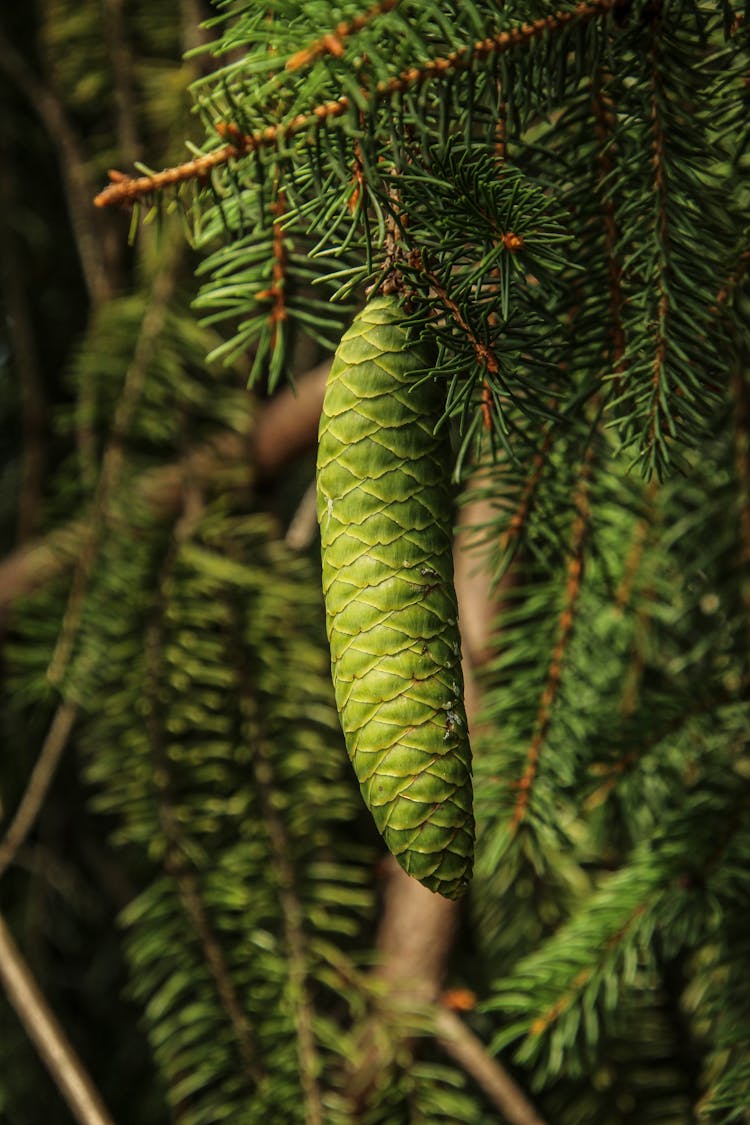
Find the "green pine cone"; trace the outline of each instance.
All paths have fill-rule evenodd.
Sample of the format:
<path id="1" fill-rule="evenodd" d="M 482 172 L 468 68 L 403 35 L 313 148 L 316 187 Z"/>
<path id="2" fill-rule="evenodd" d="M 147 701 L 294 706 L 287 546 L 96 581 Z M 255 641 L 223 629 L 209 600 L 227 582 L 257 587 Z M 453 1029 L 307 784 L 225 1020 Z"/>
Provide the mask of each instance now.
<path id="1" fill-rule="evenodd" d="M 318 460 L 318 516 L 321 528 L 324 592 L 336 699 L 347 746 L 364 798 L 387 845 L 406 871 L 432 890 L 454 899 L 464 893 L 471 874 L 474 840 L 470 750 L 464 704 L 456 598 L 453 582 L 450 450 L 445 432 L 432 433 L 441 412 L 441 390 L 432 378 L 419 383 L 413 372 L 430 367 L 429 350 L 415 344 L 400 323 L 403 315 L 394 299 L 380 296 L 365 307 L 341 340 L 329 377 L 321 421 Z"/>

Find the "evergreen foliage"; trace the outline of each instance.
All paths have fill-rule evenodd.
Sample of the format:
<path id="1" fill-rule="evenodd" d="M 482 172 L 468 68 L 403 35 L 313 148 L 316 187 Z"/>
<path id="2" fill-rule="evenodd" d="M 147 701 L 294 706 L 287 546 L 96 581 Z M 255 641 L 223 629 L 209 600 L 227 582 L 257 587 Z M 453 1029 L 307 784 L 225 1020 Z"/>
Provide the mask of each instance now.
<path id="1" fill-rule="evenodd" d="M 477 862 L 450 982 L 470 986 L 480 1000 L 466 1020 L 556 1125 L 727 1125 L 750 1120 L 750 864 L 750 490 L 748 88 L 750 7 L 701 0 L 389 0 L 217 2 L 205 24 L 206 42 L 179 65 L 172 2 L 136 3 L 127 38 L 142 99 L 133 158 L 172 159 L 186 130 L 179 104 L 188 66 L 203 142 L 181 167 L 114 176 L 98 202 L 125 201 L 163 226 L 160 243 L 142 231 L 130 262 L 120 240 L 100 236 L 105 270 L 98 274 L 72 204 L 71 230 L 90 304 L 89 325 L 74 350 L 61 332 L 67 297 L 61 286 L 44 355 L 65 356 L 69 380 L 47 391 L 56 416 L 55 472 L 39 510 L 45 529 L 73 519 L 88 526 L 71 580 L 62 575 L 16 607 L 6 642 L 5 735 L 28 759 L 3 761 L 4 808 L 15 808 L 41 727 L 58 695 L 81 707 L 75 742 L 89 810 L 67 828 L 84 855 L 91 818 L 128 890 L 116 896 L 122 942 L 94 910 L 101 978 L 114 990 L 126 963 L 130 982 L 112 1034 L 137 1055 L 134 1004 L 150 1053 L 112 1067 L 89 1042 L 90 1057 L 113 1105 L 127 1106 L 134 1071 L 150 1088 L 120 1119 L 163 1121 L 162 1088 L 175 1123 L 498 1121 L 485 1092 L 439 1051 L 436 1006 L 416 999 L 399 1006 L 371 968 L 377 899 L 372 876 L 377 844 L 347 765 L 329 681 L 317 565 L 284 542 L 284 519 L 308 482 L 292 474 L 276 494 L 236 462 L 208 485 L 186 476 L 179 503 L 159 509 L 147 482 L 217 434 L 244 439 L 252 409 L 245 381 L 273 390 L 336 343 L 368 294 L 383 290 L 400 303 L 403 326 L 433 347 L 460 502 L 485 513 L 472 529 L 497 583 L 497 624 L 480 677 L 482 712 L 473 725 Z M 68 120 L 94 137 L 77 170 L 97 175 L 129 133 L 115 110 L 126 90 L 96 4 L 42 3 L 37 28 Z M 30 1079 L 0 1075 L 0 1104 L 10 1120 L 56 1103 Z M 17 864 L 7 875 L 9 919 L 25 933 L 43 880 Z M 44 846 L 60 809 L 84 804 L 72 769 L 57 786 L 36 843 Z M 62 959 L 89 922 L 69 904 L 61 934 L 48 924 L 43 940 Z M 168 220 L 176 211 L 199 258 L 197 289 Z M 29 98 L 0 39 L 2 81 Z M 66 997 L 40 959 L 38 968 L 63 1008 Z M 21 480 L 17 447 L 10 448 L 7 480 Z M 20 369 L 18 336 L 8 346 Z"/>

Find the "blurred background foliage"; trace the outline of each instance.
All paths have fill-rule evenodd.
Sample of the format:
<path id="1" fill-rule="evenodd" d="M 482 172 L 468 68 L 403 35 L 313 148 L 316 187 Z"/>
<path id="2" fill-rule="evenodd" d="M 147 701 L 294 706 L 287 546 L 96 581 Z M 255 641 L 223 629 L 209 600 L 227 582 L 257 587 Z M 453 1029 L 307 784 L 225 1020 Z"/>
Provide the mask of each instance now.
<path id="1" fill-rule="evenodd" d="M 195 219 L 196 206 L 156 209 L 130 242 L 130 215 L 91 206 L 109 167 L 160 166 L 185 158 L 185 139 L 212 147 L 211 55 L 194 51 L 222 30 L 199 28 L 215 9 L 195 0 L 42 0 L 0 8 L 0 301 L 0 541 L 4 550 L 1 829 L 10 826 L 62 698 L 77 720 L 38 819 L 0 876 L 1 910 L 45 994 L 118 1123 L 523 1121 L 522 1108 L 500 1110 L 475 1067 L 439 1050 L 439 1019 L 423 995 L 397 1004 L 372 966 L 383 952 L 388 900 L 378 841 L 351 778 L 331 696 L 314 534 L 305 531 L 314 451 L 259 455 L 265 391 L 283 372 L 301 376 L 323 358 L 350 309 L 305 296 L 314 244 L 327 236 L 338 257 L 317 256 L 319 277 L 350 269 L 353 286 L 383 265 L 338 236 L 357 210 L 349 178 L 319 172 L 342 155 L 331 145 L 299 188 L 298 225 L 320 204 L 295 260 L 298 326 L 275 336 L 260 312 L 248 338 L 265 353 L 238 346 L 218 289 L 226 262 L 247 266 L 239 231 L 246 207 L 264 212 L 266 249 L 274 253 L 269 200 L 251 186 L 197 198 L 208 259 L 191 249 L 180 218 Z M 607 94 L 619 105 L 618 143 L 591 148 L 611 105 L 592 113 L 586 66 L 563 68 L 553 46 L 518 71 L 519 108 L 508 113 L 508 150 L 530 184 L 525 216 L 553 190 L 588 272 L 585 284 L 540 272 L 519 298 L 521 325 L 556 322 L 522 367 L 569 395 L 566 427 L 510 413 L 523 457 L 490 461 L 464 487 L 474 539 L 490 544 L 492 576 L 501 585 L 501 624 L 478 673 L 483 705 L 474 740 L 479 842 L 475 883 L 462 916 L 446 982 L 469 991 L 467 1025 L 507 1067 L 555 1125 L 750 1121 L 748 634 L 749 453 L 747 281 L 738 273 L 726 302 L 726 338 L 705 277 L 729 249 L 719 239 L 690 266 L 690 247 L 713 237 L 715 216 L 684 205 L 691 184 L 713 182 L 703 167 L 670 198 L 676 288 L 693 281 L 701 330 L 715 332 L 701 388 L 709 405 L 689 416 L 681 473 L 650 483 L 634 473 L 600 414 L 606 398 L 622 444 L 637 448 L 650 402 L 601 379 L 602 354 L 647 376 L 652 262 L 637 240 L 653 207 L 652 156 L 638 99 L 650 82 L 641 24 L 652 6 L 631 4 L 607 26 L 633 73 Z M 736 228 L 747 230 L 745 46 L 729 5 L 665 4 L 666 74 L 687 99 L 700 19 L 709 27 L 711 63 L 701 77 L 730 119 L 721 137 Z M 72 1120 L 8 1002 L 0 996 L 0 1119 L 14 1125 Z M 484 190 L 486 151 L 475 161 L 426 162 L 412 173 L 413 237 L 428 242 L 442 223 L 436 258 L 449 284 L 467 224 L 427 205 L 431 195 Z M 258 87 L 246 78 L 267 69 L 265 23 L 242 3 L 221 5 L 230 16 L 226 95 L 253 126 Z M 443 5 L 426 2 L 410 16 L 430 42 L 480 36 L 484 17 L 512 21 L 552 10 L 547 4 L 467 5 L 446 25 Z M 281 56 L 364 6 L 277 2 L 276 48 Z M 324 98 L 361 55 L 315 61 L 305 98 Z M 629 352 L 613 331 L 611 262 L 627 268 Z M 407 66 L 416 45 L 393 26 L 394 59 L 370 51 L 373 67 Z M 596 33 L 583 30 L 562 52 L 595 65 L 603 59 Z M 456 375 L 465 337 L 443 322 L 447 375 Z M 578 381 L 550 373 L 550 355 L 562 337 Z M 686 170 L 694 168 L 674 99 L 666 98 Z M 459 84 L 450 111 L 471 118 L 475 89 Z M 268 286 L 266 260 L 252 263 L 242 285 Z M 548 117 L 538 108 L 552 89 L 565 107 Z M 670 322 L 678 357 L 689 314 Z M 406 113 L 438 120 L 427 95 Z M 190 112 L 189 83 L 196 82 L 203 122 Z M 243 45 L 255 36 L 258 57 L 243 64 Z M 24 585 L 34 559 L 45 579 Z M 527 773 L 534 795 L 519 802 Z M 612 241 L 616 208 L 623 241 Z"/>

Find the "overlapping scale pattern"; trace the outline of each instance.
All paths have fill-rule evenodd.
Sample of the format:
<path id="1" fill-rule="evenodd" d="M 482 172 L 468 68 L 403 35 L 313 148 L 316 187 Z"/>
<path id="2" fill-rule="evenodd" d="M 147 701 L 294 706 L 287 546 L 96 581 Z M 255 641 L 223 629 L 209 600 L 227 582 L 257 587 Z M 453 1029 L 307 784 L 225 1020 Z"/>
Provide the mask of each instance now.
<path id="1" fill-rule="evenodd" d="M 474 833 L 470 750 L 464 704 L 456 599 L 453 581 L 450 451 L 445 433 L 432 433 L 441 409 L 440 390 L 433 379 L 422 381 L 414 373 L 429 367 L 429 355 L 400 324 L 403 315 L 394 299 L 382 297 L 370 301 L 342 338 L 329 377 L 321 421 L 318 460 L 318 516 L 321 529 L 324 591 L 335 694 L 348 749 L 366 803 L 390 850 L 406 870 L 433 891 L 459 898 L 471 875 Z"/>

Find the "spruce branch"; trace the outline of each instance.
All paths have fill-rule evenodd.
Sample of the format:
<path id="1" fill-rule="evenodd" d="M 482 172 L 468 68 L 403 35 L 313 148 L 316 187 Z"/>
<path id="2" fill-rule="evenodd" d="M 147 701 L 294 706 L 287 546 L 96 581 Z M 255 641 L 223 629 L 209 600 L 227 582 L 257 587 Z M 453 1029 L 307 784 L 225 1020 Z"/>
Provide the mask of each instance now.
<path id="1" fill-rule="evenodd" d="M 715 300 L 709 310 L 714 314 L 718 314 L 722 306 L 728 303 L 738 286 L 742 281 L 750 267 L 750 245 L 741 250 L 725 283 L 717 292 Z"/>
<path id="2" fill-rule="evenodd" d="M 666 278 L 670 249 L 670 237 L 667 213 L 668 181 L 664 155 L 665 135 L 660 106 L 663 95 L 660 90 L 656 51 L 657 19 L 651 20 L 649 49 L 650 107 L 654 178 L 653 188 L 656 212 L 655 236 L 657 249 L 655 266 L 656 274 L 656 320 L 654 340 L 652 387 L 645 450 L 649 457 L 655 446 L 663 444 L 665 425 L 668 435 L 673 427 L 665 406 L 669 396 L 669 383 L 666 370 L 668 326 L 670 315 L 670 300 Z"/>
<path id="3" fill-rule="evenodd" d="M 614 110 L 600 74 L 593 94 L 594 133 L 597 144 L 598 191 L 602 200 L 605 251 L 610 292 L 610 331 L 612 366 L 615 376 L 614 389 L 616 397 L 620 391 L 621 380 L 624 373 L 625 334 L 623 320 L 622 268 L 617 253 L 619 234 L 614 203 L 606 188 L 615 168 L 612 140 L 615 122 Z"/>
<path id="4" fill-rule="evenodd" d="M 638 727 L 633 733 L 635 745 L 608 762 L 596 761 L 589 765 L 589 774 L 597 779 L 597 787 L 587 800 L 588 807 L 600 805 L 611 791 L 632 772 L 647 761 L 648 757 L 687 730 L 694 720 L 707 716 L 717 716 L 723 706 L 732 706 L 734 697 L 724 690 L 693 701 L 691 706 L 685 706 L 650 732 L 648 737 L 643 737 Z M 632 693 L 624 692 L 620 711 L 626 718 L 632 712 Z"/>
<path id="5" fill-rule="evenodd" d="M 629 545 L 626 551 L 622 575 L 614 595 L 614 600 L 618 612 L 623 613 L 628 606 L 633 595 L 635 581 L 638 575 L 650 535 L 652 531 L 655 517 L 654 508 L 659 487 L 657 480 L 652 480 L 647 487 L 644 498 L 648 510 L 646 515 L 637 520 L 633 528 Z"/>
<path id="6" fill-rule="evenodd" d="M 394 9 L 401 0 L 380 0 L 368 9 L 349 21 L 341 21 L 334 30 L 292 55 L 285 63 L 285 69 L 290 72 L 307 66 L 317 59 L 327 54 L 339 56 L 343 53 L 346 40 L 379 16 Z"/>
<path id="7" fill-rule="evenodd" d="M 171 560 L 168 554 L 160 580 L 157 612 L 146 634 L 145 645 L 147 714 L 146 721 L 150 750 L 153 757 L 153 779 L 157 794 L 159 818 L 166 842 L 164 865 L 166 872 L 175 880 L 185 912 L 199 942 L 216 991 L 216 995 L 233 1031 L 238 1054 L 245 1075 L 256 1085 L 263 1080 L 263 1072 L 258 1062 L 258 1049 L 253 1032 L 235 989 L 233 976 L 215 932 L 201 889 L 198 877 L 189 859 L 190 851 L 177 814 L 171 765 L 164 743 L 161 695 L 164 676 L 162 657 L 164 642 L 165 583 L 169 580 Z"/>
<path id="8" fill-rule="evenodd" d="M 501 558 L 508 557 L 522 537 L 528 516 L 541 481 L 548 459 L 548 455 L 554 439 L 554 429 L 550 423 L 546 423 L 543 432 L 544 436 L 539 448 L 532 458 L 530 470 L 520 493 L 517 506 L 501 536 L 499 548 Z"/>
<path id="9" fill-rule="evenodd" d="M 320 1066 L 313 1027 L 314 1011 L 308 978 L 307 938 L 294 865 L 284 823 L 276 808 L 275 799 L 278 783 L 274 776 L 273 760 L 267 746 L 258 706 L 251 690 L 251 680 L 239 659 L 235 664 L 240 704 L 245 721 L 255 733 L 252 764 L 262 816 L 270 847 L 270 864 L 273 871 L 283 920 L 284 935 L 289 957 L 289 984 L 295 1016 L 300 1081 L 305 1101 L 305 1118 L 308 1125 L 324 1125 L 322 1095 L 318 1079 Z"/>
<path id="10" fill-rule="evenodd" d="M 247 134 L 231 123 L 221 126 L 232 142 L 180 165 L 148 175 L 132 177 L 114 169 L 109 174 L 112 182 L 94 198 L 96 207 L 129 204 L 144 196 L 153 196 L 167 188 L 191 181 L 205 182 L 213 170 L 260 149 L 274 146 L 282 141 L 324 123 L 345 117 L 354 105 L 352 97 L 343 93 L 339 98 L 320 103 L 311 111 Z M 442 80 L 469 68 L 473 63 L 523 48 L 546 34 L 553 34 L 574 23 L 605 17 L 626 0 L 582 0 L 574 8 L 565 9 L 475 42 L 445 56 L 430 60 L 419 66 L 412 66 L 392 78 L 379 81 L 373 91 L 362 85 L 358 93 L 364 101 L 386 102 L 397 94 L 416 89 L 432 79 Z"/>
<path id="11" fill-rule="evenodd" d="M 596 970 L 596 966 L 586 966 L 578 971 L 568 987 L 551 1006 L 536 1017 L 529 1026 L 529 1036 L 540 1037 L 566 1012 L 571 1008 L 593 977 Z M 624 922 L 613 934 L 608 937 L 601 951 L 603 958 L 609 957 L 622 947 L 632 929 L 647 911 L 650 901 L 644 901 L 639 903 L 633 908 Z"/>
<path id="12" fill-rule="evenodd" d="M 511 834 L 516 834 L 527 813 L 543 748 L 552 718 L 552 713 L 562 677 L 565 657 L 572 635 L 583 576 L 584 557 L 590 522 L 590 509 L 589 496 L 595 449 L 593 440 L 588 446 L 580 469 L 579 482 L 574 499 L 575 515 L 571 529 L 570 550 L 564 596 L 564 606 L 558 622 L 558 636 L 550 657 L 546 681 L 537 712 L 534 736 L 526 754 L 526 763 L 517 787 L 517 794 L 510 824 Z"/>
<path id="13" fill-rule="evenodd" d="M 479 339 L 463 315 L 455 300 L 451 297 L 446 288 L 426 262 L 424 253 L 415 250 L 410 257 L 410 263 L 425 279 L 429 286 L 429 297 L 446 313 L 450 316 L 451 322 L 461 330 L 475 355 L 478 365 L 492 375 L 498 375 L 500 371 L 500 363 L 494 350 L 486 343 Z"/>
<path id="14" fill-rule="evenodd" d="M 132 359 L 125 376 L 113 421 L 111 439 L 104 453 L 92 507 L 91 531 L 76 567 L 67 607 L 62 622 L 60 636 L 47 671 L 50 681 L 57 686 L 61 683 L 72 653 L 79 624 L 87 587 L 100 543 L 106 529 L 109 500 L 119 483 L 125 462 L 125 439 L 146 381 L 155 343 L 163 329 L 169 306 L 177 284 L 177 273 L 183 257 L 181 246 L 165 256 L 164 263 L 153 281 L 150 303 L 134 347 Z"/>

